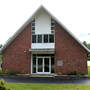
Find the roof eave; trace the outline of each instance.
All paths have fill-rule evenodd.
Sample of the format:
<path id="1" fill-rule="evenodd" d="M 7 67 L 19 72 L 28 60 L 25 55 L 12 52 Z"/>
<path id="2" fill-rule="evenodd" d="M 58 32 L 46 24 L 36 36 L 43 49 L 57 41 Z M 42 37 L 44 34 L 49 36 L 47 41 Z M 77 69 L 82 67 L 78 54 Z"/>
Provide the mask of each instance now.
<path id="1" fill-rule="evenodd" d="M 65 30 L 67 32 L 81 45 L 87 52 L 90 52 L 90 50 L 86 47 L 82 44 L 84 43 L 80 43 L 82 42 L 76 38 L 73 34 L 74 33 L 70 32 L 71 31 L 67 29 L 55 16 L 53 16 L 42 4 L 32 15 L 22 26 L 18 29 L 10 39 L 6 42 L 2 48 L 1 48 L 0 52 L 1 54 L 3 50 L 16 38 L 19 34 L 20 33 L 21 33 L 24 28 L 30 23 L 32 19 L 38 11 L 42 8 L 50 15 L 52 16 L 52 18 L 56 20 Z"/>

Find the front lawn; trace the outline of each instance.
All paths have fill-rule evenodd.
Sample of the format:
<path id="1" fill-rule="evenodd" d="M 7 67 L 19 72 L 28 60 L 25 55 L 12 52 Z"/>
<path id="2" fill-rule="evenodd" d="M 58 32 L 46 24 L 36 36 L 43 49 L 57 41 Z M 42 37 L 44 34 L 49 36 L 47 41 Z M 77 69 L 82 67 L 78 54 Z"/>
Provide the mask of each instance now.
<path id="1" fill-rule="evenodd" d="M 8 83 L 8 87 L 12 88 L 14 90 L 90 90 L 90 85 L 86 85 L 74 84 L 37 84 L 23 83 Z M 90 76 L 90 65 L 88 68 L 88 76 Z"/>
<path id="2" fill-rule="evenodd" d="M 90 90 L 90 85 L 86 85 L 72 84 L 37 84 L 23 83 L 8 83 L 8 87 L 11 88 L 13 89 L 11 90 Z"/>
<path id="3" fill-rule="evenodd" d="M 88 66 L 88 75 L 90 78 L 90 66 Z"/>

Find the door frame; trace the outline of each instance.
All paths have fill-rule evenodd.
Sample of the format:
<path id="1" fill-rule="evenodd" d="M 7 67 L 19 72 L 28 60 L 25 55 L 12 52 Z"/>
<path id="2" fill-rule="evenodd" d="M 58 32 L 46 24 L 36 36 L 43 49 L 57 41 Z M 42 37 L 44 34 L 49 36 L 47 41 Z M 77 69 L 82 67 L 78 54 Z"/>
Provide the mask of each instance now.
<path id="1" fill-rule="evenodd" d="M 36 73 L 33 73 L 33 56 L 31 54 L 31 74 L 51 74 L 51 56 L 36 56 Z M 42 73 L 38 72 L 37 71 L 37 57 L 44 58 L 49 58 L 49 72 L 40 72 Z M 43 60 L 43 62 L 44 62 L 44 61 Z"/>
<path id="2" fill-rule="evenodd" d="M 36 59 L 36 73 L 39 74 L 50 74 L 51 72 L 51 57 L 47 56 L 42 57 L 44 56 L 37 56 Z M 49 72 L 44 72 L 44 68 L 45 64 L 44 62 L 45 58 L 49 58 Z M 43 62 L 41 63 L 43 64 L 42 67 L 43 71 L 42 72 L 38 72 L 38 58 L 42 58 Z"/>

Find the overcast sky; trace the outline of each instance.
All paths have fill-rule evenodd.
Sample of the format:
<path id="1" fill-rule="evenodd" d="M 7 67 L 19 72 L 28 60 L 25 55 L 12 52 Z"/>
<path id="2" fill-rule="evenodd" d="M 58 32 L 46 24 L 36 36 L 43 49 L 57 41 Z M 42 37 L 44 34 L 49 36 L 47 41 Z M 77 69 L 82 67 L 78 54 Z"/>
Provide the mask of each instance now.
<path id="1" fill-rule="evenodd" d="M 41 4 L 45 6 L 51 13 L 68 28 L 80 41 L 84 41 L 84 40 L 88 42 L 89 44 L 90 42 L 90 0 L 0 0 L 0 44 L 4 44 L 7 40 L 9 38 L 21 27 L 24 22 L 25 24 L 25 22 L 33 13 Z"/>

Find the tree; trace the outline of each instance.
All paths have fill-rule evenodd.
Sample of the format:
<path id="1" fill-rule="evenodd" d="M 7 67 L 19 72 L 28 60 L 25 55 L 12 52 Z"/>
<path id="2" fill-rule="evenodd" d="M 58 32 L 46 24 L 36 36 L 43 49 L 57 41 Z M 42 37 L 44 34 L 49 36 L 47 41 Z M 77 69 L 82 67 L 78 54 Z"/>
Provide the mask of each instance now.
<path id="1" fill-rule="evenodd" d="M 90 50 L 90 43 L 87 45 Z"/>
<path id="2" fill-rule="evenodd" d="M 0 53 L 0 64 L 2 61 L 2 55 Z M 2 44 L 0 44 L 0 48 L 2 48 Z"/>
<path id="3" fill-rule="evenodd" d="M 83 43 L 87 48 L 88 46 L 86 41 L 83 41 Z"/>
<path id="4" fill-rule="evenodd" d="M 4 45 L 0 44 L 0 48 L 2 48 L 2 46 Z"/>

